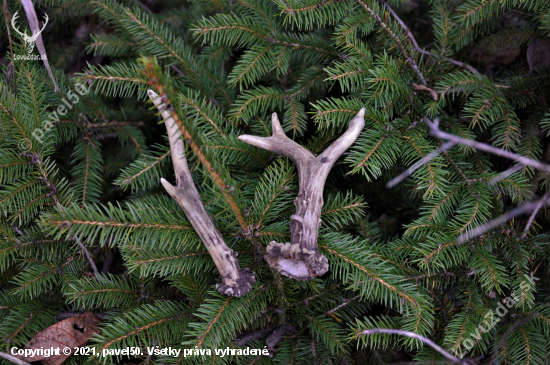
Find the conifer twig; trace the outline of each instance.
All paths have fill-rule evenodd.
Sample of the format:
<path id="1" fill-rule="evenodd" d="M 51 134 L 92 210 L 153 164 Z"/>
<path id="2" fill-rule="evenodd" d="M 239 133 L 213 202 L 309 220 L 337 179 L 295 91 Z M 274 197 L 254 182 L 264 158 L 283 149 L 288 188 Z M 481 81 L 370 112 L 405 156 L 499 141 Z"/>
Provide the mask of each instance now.
<path id="1" fill-rule="evenodd" d="M 239 140 L 260 148 L 282 155 L 291 159 L 297 167 L 299 176 L 299 193 L 294 203 L 296 207 L 296 212 L 290 219 L 291 243 L 270 242 L 267 248 L 267 253 L 265 257 L 270 266 L 275 268 L 284 275 L 299 280 L 310 280 L 314 277 L 322 275 L 328 270 L 328 259 L 319 252 L 317 241 L 320 223 L 321 209 L 323 205 L 323 190 L 326 179 L 332 167 L 336 161 L 355 141 L 366 124 L 364 118 L 365 111 L 363 107 L 350 122 L 347 131 L 328 147 L 323 153 L 316 157 L 308 150 L 286 136 L 276 113 L 272 113 L 272 125 L 273 133 L 271 137 L 260 137 L 248 135 L 239 135 Z"/>
<path id="2" fill-rule="evenodd" d="M 422 49 L 418 44 L 412 33 L 402 20 L 399 17 L 387 2 L 383 0 L 379 0 L 388 10 L 393 16 L 407 34 L 412 43 L 414 47 L 419 53 L 434 57 L 434 55 L 429 51 Z M 458 66 L 466 69 L 479 76 L 479 71 L 473 67 L 465 63 L 452 59 L 445 57 L 442 58 L 448 62 Z"/>
<path id="3" fill-rule="evenodd" d="M 255 274 L 248 268 L 240 269 L 236 253 L 226 245 L 220 233 L 206 210 L 190 173 L 185 154 L 184 144 L 181 131 L 178 127 L 174 119 L 168 111 L 163 99 L 165 95 L 161 97 L 152 90 L 148 90 L 148 95 L 160 112 L 164 120 L 168 134 L 173 165 L 176 178 L 176 187 L 161 177 L 161 184 L 182 209 L 205 245 L 221 275 L 221 282 L 215 286 L 220 293 L 231 296 L 240 296 L 246 294 L 250 289 L 255 281 Z"/>
<path id="4" fill-rule="evenodd" d="M 471 365 L 471 363 L 466 360 L 462 360 L 454 356 L 439 346 L 429 339 L 418 334 L 413 332 L 401 330 L 391 329 L 373 329 L 369 330 L 365 330 L 358 333 L 358 335 L 384 334 L 393 334 L 398 335 L 405 336 L 417 339 L 421 341 L 427 345 L 431 347 L 446 358 L 454 363 L 464 365 Z"/>

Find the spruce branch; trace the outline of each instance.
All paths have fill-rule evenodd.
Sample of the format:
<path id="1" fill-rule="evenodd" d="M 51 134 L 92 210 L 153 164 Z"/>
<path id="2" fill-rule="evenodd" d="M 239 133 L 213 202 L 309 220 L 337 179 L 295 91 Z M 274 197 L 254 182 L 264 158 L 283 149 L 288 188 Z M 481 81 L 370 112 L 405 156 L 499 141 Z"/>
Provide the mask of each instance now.
<path id="1" fill-rule="evenodd" d="M 255 281 L 255 274 L 247 268 L 240 269 L 236 253 L 227 246 L 212 219 L 207 212 L 192 178 L 185 155 L 184 143 L 182 138 L 182 134 L 174 119 L 168 111 L 166 105 L 154 91 L 148 89 L 148 95 L 162 115 L 168 133 L 171 153 L 176 179 L 176 187 L 161 177 L 161 182 L 164 188 L 182 209 L 197 232 L 213 259 L 221 275 L 221 282 L 215 285 L 220 293 L 231 296 L 240 296 L 246 294 L 250 289 Z"/>
<path id="2" fill-rule="evenodd" d="M 318 232 L 321 222 L 321 209 L 323 205 L 323 190 L 326 179 L 332 167 L 336 161 L 357 139 L 365 124 L 364 117 L 365 111 L 363 107 L 350 122 L 348 130 L 327 148 L 323 153 L 316 157 L 308 150 L 286 136 L 276 113 L 272 113 L 272 125 L 273 133 L 271 137 L 260 137 L 248 135 L 239 135 L 239 140 L 260 148 L 282 155 L 291 159 L 297 167 L 299 175 L 299 193 L 294 203 L 296 207 L 296 213 L 292 215 L 290 225 L 291 243 L 280 243 L 273 241 L 267 246 L 267 253 L 265 257 L 271 267 L 275 268 L 284 275 L 299 280 L 310 280 L 314 277 L 322 275 L 328 270 L 328 260 L 319 251 L 317 242 Z"/>

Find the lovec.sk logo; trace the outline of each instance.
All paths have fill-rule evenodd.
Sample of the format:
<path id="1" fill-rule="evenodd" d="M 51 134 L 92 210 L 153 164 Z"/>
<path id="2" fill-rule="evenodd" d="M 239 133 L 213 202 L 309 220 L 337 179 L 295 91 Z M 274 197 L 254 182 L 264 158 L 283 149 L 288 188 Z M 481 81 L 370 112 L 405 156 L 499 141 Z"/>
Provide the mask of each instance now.
<path id="1" fill-rule="evenodd" d="M 27 31 L 23 32 L 19 31 L 15 23 L 18 16 L 18 12 L 16 12 L 13 17 L 11 23 L 12 27 L 17 33 L 21 35 L 23 39 L 26 46 L 26 50 L 27 54 L 26 56 L 19 55 L 15 55 L 15 59 L 35 60 L 39 59 L 43 59 L 47 56 L 43 55 L 39 56 L 31 54 L 34 49 L 36 40 L 41 33 L 45 28 L 47 24 L 49 19 L 46 13 L 44 19 L 43 27 L 39 30 L 32 33 L 32 36 L 27 35 Z"/>

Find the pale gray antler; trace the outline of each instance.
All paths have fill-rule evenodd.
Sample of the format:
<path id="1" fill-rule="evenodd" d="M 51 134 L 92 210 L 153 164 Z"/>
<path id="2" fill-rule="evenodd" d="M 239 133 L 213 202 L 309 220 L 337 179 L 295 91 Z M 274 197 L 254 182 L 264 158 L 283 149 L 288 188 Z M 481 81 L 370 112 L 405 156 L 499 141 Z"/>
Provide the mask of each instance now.
<path id="1" fill-rule="evenodd" d="M 221 275 L 221 280 L 216 286 L 220 293 L 231 296 L 240 296 L 246 294 L 255 282 L 255 274 L 248 268 L 240 269 L 236 253 L 227 246 L 206 210 L 190 173 L 184 151 L 184 143 L 181 137 L 181 131 L 171 115 L 166 109 L 166 105 L 154 91 L 148 89 L 148 94 L 160 112 L 165 122 L 169 138 L 171 153 L 176 179 L 176 187 L 161 177 L 161 182 L 165 189 L 179 205 L 184 212 L 205 245 Z"/>
<path id="2" fill-rule="evenodd" d="M 260 137 L 248 135 L 239 136 L 240 140 L 257 147 L 282 155 L 291 159 L 297 167 L 299 175 L 299 193 L 294 203 L 296 207 L 296 213 L 292 215 L 290 225 L 291 243 L 280 243 L 273 241 L 268 245 L 265 258 L 270 265 L 286 276 L 299 280 L 310 280 L 314 277 L 322 275 L 328 270 L 328 260 L 319 252 L 317 241 L 320 223 L 321 209 L 323 205 L 323 191 L 325 182 L 330 170 L 336 161 L 357 139 L 365 124 L 364 117 L 365 110 L 363 107 L 351 121 L 347 131 L 334 142 L 320 155 L 316 157 L 309 151 L 287 137 L 281 126 L 276 113 L 272 114 L 272 123 L 273 135 L 269 137 Z"/>

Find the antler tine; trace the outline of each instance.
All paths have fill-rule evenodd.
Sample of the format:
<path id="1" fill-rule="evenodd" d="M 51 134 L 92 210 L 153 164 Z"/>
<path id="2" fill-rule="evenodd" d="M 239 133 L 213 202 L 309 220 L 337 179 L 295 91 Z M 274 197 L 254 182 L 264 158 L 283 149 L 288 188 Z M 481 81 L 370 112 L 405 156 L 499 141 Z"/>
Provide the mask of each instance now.
<path id="1" fill-rule="evenodd" d="M 221 275 L 221 280 L 216 286 L 220 293 L 231 296 L 240 296 L 246 294 L 255 282 L 255 274 L 247 268 L 240 270 L 236 252 L 232 251 L 225 243 L 220 233 L 205 208 L 190 173 L 184 151 L 184 143 L 178 124 L 171 115 L 161 97 L 152 90 L 148 90 L 148 95 L 161 113 L 167 129 L 174 169 L 176 176 L 176 187 L 161 177 L 161 184 L 169 194 L 178 204 L 184 212 L 209 252 Z"/>
<path id="2" fill-rule="evenodd" d="M 336 159 L 344 153 L 355 141 L 358 137 L 364 127 L 365 123 L 364 118 L 365 112 L 365 108 L 362 108 L 350 122 L 347 131 L 342 135 L 325 150 L 319 157 L 320 160 L 327 158 L 331 159 L 331 162 L 334 163 Z"/>
<path id="3" fill-rule="evenodd" d="M 286 137 L 285 133 L 282 127 L 278 118 L 277 113 L 272 113 L 272 129 L 273 133 L 279 135 L 284 136 Z"/>
<path id="4" fill-rule="evenodd" d="M 276 114 L 272 116 L 273 133 L 272 137 L 258 137 L 246 135 L 240 136 L 239 139 L 254 146 L 289 157 L 297 166 L 299 173 L 299 193 L 294 202 L 296 209 L 296 213 L 292 215 L 290 225 L 291 243 L 280 243 L 273 241 L 267 246 L 267 253 L 265 257 L 269 264 L 285 275 L 300 280 L 309 280 L 316 276 L 323 275 L 328 269 L 328 260 L 319 252 L 317 241 L 320 223 L 321 209 L 323 205 L 323 191 L 325 182 L 330 170 L 336 161 L 355 141 L 364 127 L 365 123 L 364 118 L 365 110 L 363 107 L 350 122 L 347 131 L 329 146 L 320 156 L 316 157 L 309 151 L 284 135 Z"/>
<path id="5" fill-rule="evenodd" d="M 184 143 L 183 141 L 181 131 L 170 114 L 166 109 L 166 104 L 162 101 L 160 96 L 151 90 L 148 90 L 148 96 L 152 99 L 154 104 L 161 113 L 168 135 L 171 153 L 177 184 L 180 185 L 180 181 L 183 181 L 186 177 L 190 176 L 190 174 L 184 152 Z"/>
<path id="6" fill-rule="evenodd" d="M 240 140 L 249 144 L 287 157 L 293 161 L 297 166 L 300 172 L 306 170 L 304 165 L 315 158 L 313 154 L 305 148 L 292 140 L 286 136 L 276 113 L 272 113 L 272 125 L 273 135 L 270 137 L 260 137 L 249 135 L 242 135 L 237 138 Z"/>

